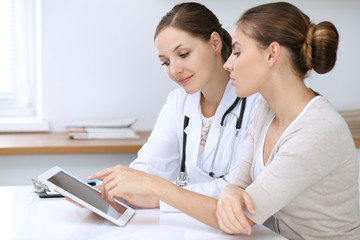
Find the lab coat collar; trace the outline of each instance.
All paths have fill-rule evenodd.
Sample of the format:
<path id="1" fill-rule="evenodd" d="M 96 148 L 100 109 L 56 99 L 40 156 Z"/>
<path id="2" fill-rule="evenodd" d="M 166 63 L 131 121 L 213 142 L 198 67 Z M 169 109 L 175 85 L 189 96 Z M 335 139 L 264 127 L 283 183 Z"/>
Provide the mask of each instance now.
<path id="1" fill-rule="evenodd" d="M 199 118 L 200 117 L 201 119 L 201 105 L 200 107 L 201 92 L 199 91 L 197 92 L 192 94 L 188 94 L 184 104 L 184 115 L 194 120 Z M 189 124 L 190 126 L 190 123 Z"/>
<path id="2" fill-rule="evenodd" d="M 185 130 L 188 136 L 188 139 L 192 139 L 191 144 L 189 140 L 186 148 L 188 161 L 192 161 L 196 165 L 201 135 L 202 123 L 202 118 L 200 102 L 201 92 L 199 91 L 193 94 L 189 94 L 184 104 L 184 114 L 189 117 L 190 121 L 188 126 Z M 216 146 L 220 130 L 220 125 L 222 117 L 225 112 L 231 105 L 236 99 L 235 88 L 231 84 L 231 80 L 229 80 L 219 105 L 214 116 L 204 150 L 203 155 L 203 159 L 211 158 L 212 161 L 212 155 Z M 190 148 L 189 145 L 193 145 Z"/>
<path id="3" fill-rule="evenodd" d="M 201 109 L 200 102 L 201 92 L 199 91 L 195 93 L 187 95 L 184 105 L 184 115 L 189 117 L 189 123 L 185 130 L 184 130 L 187 135 L 186 154 L 186 161 L 190 161 L 196 167 L 197 158 L 199 147 L 201 135 L 202 122 L 201 115 Z"/>
<path id="4" fill-rule="evenodd" d="M 225 90 L 223 96 L 217 109 L 213 121 L 218 121 L 219 125 L 220 124 L 222 116 L 235 100 L 236 98 L 235 89 L 231 84 L 231 80 L 229 80 Z M 188 119 L 194 119 L 194 120 L 202 117 L 200 103 L 201 93 L 199 90 L 198 92 L 191 94 L 188 95 L 184 104 L 184 114 L 190 118 Z"/>

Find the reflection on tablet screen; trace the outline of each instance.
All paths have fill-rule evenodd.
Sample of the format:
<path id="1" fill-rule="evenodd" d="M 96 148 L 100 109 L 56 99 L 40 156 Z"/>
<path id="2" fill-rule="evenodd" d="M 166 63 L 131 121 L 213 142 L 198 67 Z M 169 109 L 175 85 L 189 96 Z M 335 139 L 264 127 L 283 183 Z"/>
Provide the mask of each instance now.
<path id="1" fill-rule="evenodd" d="M 91 187 L 64 173 L 61 171 L 52 177 L 48 179 L 48 181 L 58 186 L 77 197 L 82 200 L 93 206 L 116 219 L 118 219 L 127 209 L 123 206 L 115 202 L 113 206 L 117 209 L 116 210 L 100 196 L 100 193 L 95 190 Z"/>

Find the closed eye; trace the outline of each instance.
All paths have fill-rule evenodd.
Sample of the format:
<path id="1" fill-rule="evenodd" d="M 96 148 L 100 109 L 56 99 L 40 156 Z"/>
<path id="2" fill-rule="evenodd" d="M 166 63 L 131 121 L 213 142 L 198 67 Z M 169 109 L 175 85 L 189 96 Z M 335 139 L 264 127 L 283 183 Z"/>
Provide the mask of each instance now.
<path id="1" fill-rule="evenodd" d="M 168 61 L 164 62 L 160 65 L 165 66 L 169 66 L 170 62 Z"/>
<path id="2" fill-rule="evenodd" d="M 188 52 L 178 55 L 183 58 L 187 57 L 189 54 L 189 52 Z"/>

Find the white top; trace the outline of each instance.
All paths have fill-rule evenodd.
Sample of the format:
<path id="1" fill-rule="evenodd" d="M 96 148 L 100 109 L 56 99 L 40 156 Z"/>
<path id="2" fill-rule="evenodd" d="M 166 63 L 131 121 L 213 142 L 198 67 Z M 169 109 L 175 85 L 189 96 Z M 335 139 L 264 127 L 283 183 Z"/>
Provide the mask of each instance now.
<path id="1" fill-rule="evenodd" d="M 204 149 L 208 135 L 212 121 L 213 121 L 214 116 L 208 117 L 208 118 L 202 115 L 202 125 L 201 138 L 199 146 L 199 150 L 197 162 L 197 167 L 201 167 L 201 161 Z"/>
<path id="2" fill-rule="evenodd" d="M 263 157 L 263 152 L 265 137 L 267 135 L 265 134 L 262 140 L 261 147 L 260 146 L 256 159 L 255 157 L 254 170 L 254 179 L 261 175 L 261 174 L 265 168 Z M 272 121 L 270 121 L 266 128 L 266 134 L 268 130 L 270 126 Z"/>
<path id="3" fill-rule="evenodd" d="M 214 179 L 207 174 L 211 170 L 212 162 L 220 133 L 220 123 L 223 116 L 226 111 L 234 102 L 236 98 L 235 90 L 229 81 L 213 118 L 204 147 L 202 150 L 201 167 L 198 164 L 198 159 L 203 125 L 200 101 L 201 97 L 201 91 L 191 94 L 187 94 L 183 88 L 178 88 L 169 93 L 167 100 L 162 109 L 159 115 L 153 130 L 147 142 L 139 151 L 137 159 L 132 162 L 130 167 L 156 175 L 172 181 L 178 176 L 182 157 L 183 141 L 183 134 L 185 130 L 187 135 L 186 152 L 186 170 L 189 177 L 189 181 L 186 189 L 212 197 L 218 197 L 221 191 L 228 183 L 222 179 Z M 230 156 L 233 137 L 235 131 L 236 122 L 240 112 L 241 106 L 241 101 L 226 118 L 223 135 L 212 171 L 217 175 L 221 175 L 227 173 L 227 160 Z M 227 181 L 232 181 L 237 171 L 236 170 L 244 151 L 248 136 L 248 129 L 252 121 L 260 95 L 256 94 L 247 98 L 242 125 L 235 143 L 234 156 L 230 167 L 230 171 L 226 176 Z M 179 211 L 160 201 L 160 207 L 161 211 Z M 188 125 L 184 131 L 184 115 L 190 119 Z"/>
<path id="4" fill-rule="evenodd" d="M 263 155 L 264 149 L 264 144 L 267 133 L 270 126 L 275 116 L 274 116 L 270 122 L 269 122 L 262 140 L 257 156 L 255 160 L 254 167 L 254 179 L 261 175 L 265 168 Z M 286 132 L 288 128 L 289 129 L 292 125 L 296 123 L 298 119 L 299 119 L 304 115 L 311 105 L 319 99 L 321 98 L 320 94 L 319 96 L 316 96 L 309 101 L 302 111 L 289 125 L 282 134 L 283 136 Z"/>

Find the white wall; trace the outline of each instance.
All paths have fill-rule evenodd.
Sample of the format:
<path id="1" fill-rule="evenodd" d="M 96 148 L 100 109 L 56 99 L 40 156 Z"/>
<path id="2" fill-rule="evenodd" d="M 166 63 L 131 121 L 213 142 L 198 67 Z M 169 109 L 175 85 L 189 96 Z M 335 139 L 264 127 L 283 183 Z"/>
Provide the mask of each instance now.
<path id="1" fill-rule="evenodd" d="M 51 131 L 64 131 L 64 126 L 69 120 L 76 119 L 99 120 L 111 120 L 123 117 L 136 116 L 139 121 L 133 126 L 137 129 L 151 129 L 169 91 L 177 86 L 167 76 L 157 57 L 157 51 L 153 43 L 153 33 L 160 19 L 173 5 L 183 1 L 153 0 L 122 1 L 118 0 L 42 0 L 43 59 L 43 115 L 51 124 Z M 338 110 L 360 109 L 360 54 L 360 45 L 357 41 L 360 37 L 360 28 L 356 26 L 360 21 L 360 1 L 352 0 L 343 1 L 333 0 L 322 1 L 299 0 L 291 2 L 297 5 L 316 22 L 330 20 L 336 25 L 340 33 L 339 55 L 337 65 L 331 73 L 319 76 L 314 73 L 311 77 L 310 86 L 327 97 Z M 248 8 L 266 2 L 257 0 L 247 1 L 230 0 L 224 1 L 212 0 L 198 1 L 209 7 L 219 18 L 225 28 L 231 33 L 235 22 L 242 12 Z"/>
<path id="2" fill-rule="evenodd" d="M 36 177 L 47 170 L 57 165 L 68 171 L 86 182 L 88 176 L 102 169 L 120 164 L 129 165 L 132 160 L 136 158 L 136 154 L 82 154 L 72 155 L 64 154 L 62 155 L 51 155 L 11 156 L 0 156 L 0 186 L 32 185 L 31 179 Z"/>

